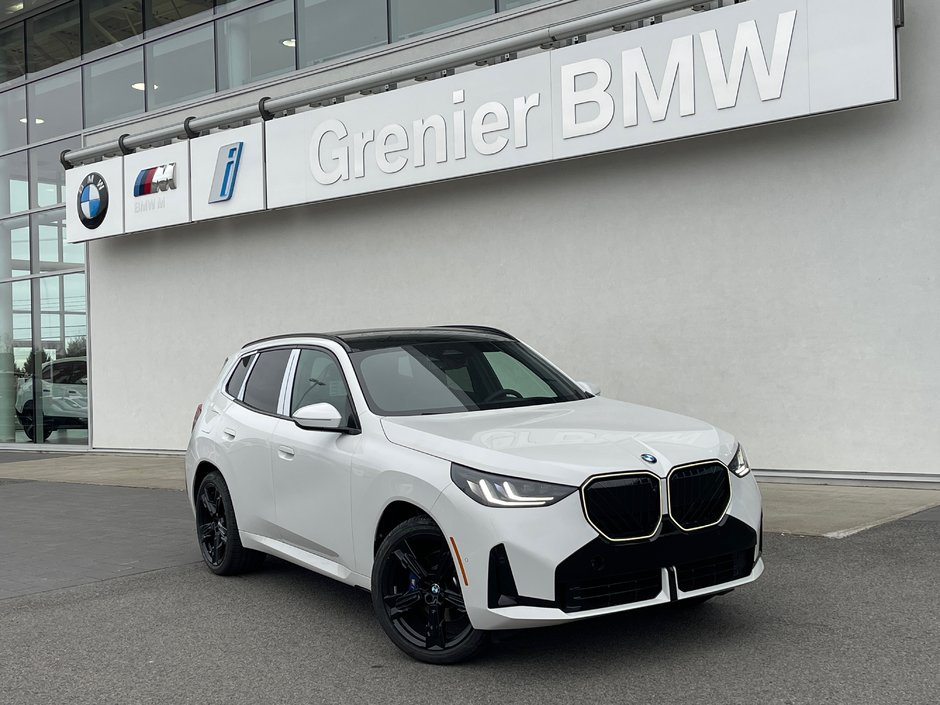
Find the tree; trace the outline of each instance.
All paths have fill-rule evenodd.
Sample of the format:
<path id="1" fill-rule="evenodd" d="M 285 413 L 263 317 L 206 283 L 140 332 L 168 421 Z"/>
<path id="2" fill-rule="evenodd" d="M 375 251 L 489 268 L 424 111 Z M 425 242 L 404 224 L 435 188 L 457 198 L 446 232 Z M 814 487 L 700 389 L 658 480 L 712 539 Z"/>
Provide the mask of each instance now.
<path id="1" fill-rule="evenodd" d="M 35 350 L 31 350 L 24 363 L 23 369 L 21 371 L 25 376 L 40 375 L 42 365 L 50 360 L 50 359 L 45 350 L 40 349 L 41 356 L 38 362 L 36 360 Z"/>
<path id="2" fill-rule="evenodd" d="M 80 336 L 67 341 L 64 357 L 68 358 L 77 357 L 84 357 L 87 353 L 87 341 L 86 336 Z"/>

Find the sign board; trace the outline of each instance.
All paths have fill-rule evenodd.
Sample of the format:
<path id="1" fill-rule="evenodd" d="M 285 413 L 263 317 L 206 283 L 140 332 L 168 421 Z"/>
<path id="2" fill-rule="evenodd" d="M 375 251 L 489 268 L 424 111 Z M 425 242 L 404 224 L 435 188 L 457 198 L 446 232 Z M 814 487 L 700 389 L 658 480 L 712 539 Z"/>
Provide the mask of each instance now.
<path id="1" fill-rule="evenodd" d="M 71 169 L 66 172 L 65 199 L 68 237 L 70 242 L 74 242 L 97 239 L 124 233 L 123 164 L 122 159 L 112 159 Z"/>
<path id="2" fill-rule="evenodd" d="M 264 127 L 259 123 L 239 128 L 222 131 L 199 137 L 190 141 L 190 152 L 192 187 L 192 220 L 197 221 L 263 210 L 266 206 L 264 178 Z"/>
<path id="3" fill-rule="evenodd" d="M 802 117 L 898 99 L 894 0 L 753 0 L 412 86 L 124 157 L 124 228 L 115 232 L 113 220 L 100 232 L 81 223 L 76 206 L 68 210 L 68 236 L 71 242 L 215 217 L 334 199 Z M 192 215 L 190 211 L 190 152 L 192 156 Z M 74 193 L 80 182 L 69 176 L 69 190 Z"/>

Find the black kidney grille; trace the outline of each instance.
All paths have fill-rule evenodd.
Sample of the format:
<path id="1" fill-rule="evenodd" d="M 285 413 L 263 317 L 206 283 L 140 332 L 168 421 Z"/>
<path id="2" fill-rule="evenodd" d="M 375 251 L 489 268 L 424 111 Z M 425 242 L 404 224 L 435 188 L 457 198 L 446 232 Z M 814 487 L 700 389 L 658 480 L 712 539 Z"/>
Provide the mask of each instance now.
<path id="1" fill-rule="evenodd" d="M 560 584 L 556 586 L 556 592 L 562 611 L 569 612 L 596 609 L 650 600 L 658 596 L 662 591 L 662 571 L 658 568 L 651 568 L 620 575 L 605 577 L 600 579 L 583 581 L 574 587 Z"/>
<path id="2" fill-rule="evenodd" d="M 647 474 L 633 474 L 599 479 L 590 483 L 583 491 L 586 513 L 591 523 L 607 538 L 619 540 L 644 538 L 654 534 L 661 520 L 660 483 L 658 478 Z"/>
<path id="3" fill-rule="evenodd" d="M 680 590 L 687 592 L 729 582 L 746 577 L 751 573 L 753 550 L 746 550 L 723 556 L 698 561 L 676 566 L 677 583 Z"/>
<path id="4" fill-rule="evenodd" d="M 716 524 L 723 516 L 728 506 L 731 495 L 730 482 L 727 469 L 718 462 L 687 467 L 674 471 L 669 477 L 669 500 L 670 516 L 681 528 L 688 530 Z"/>

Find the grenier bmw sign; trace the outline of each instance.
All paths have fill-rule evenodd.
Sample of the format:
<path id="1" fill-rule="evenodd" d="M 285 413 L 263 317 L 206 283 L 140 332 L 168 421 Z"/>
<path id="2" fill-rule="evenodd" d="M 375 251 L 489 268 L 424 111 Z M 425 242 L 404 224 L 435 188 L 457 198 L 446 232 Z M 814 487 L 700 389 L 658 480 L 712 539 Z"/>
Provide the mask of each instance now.
<path id="1" fill-rule="evenodd" d="M 321 201 L 705 134 L 893 100 L 897 99 L 894 0 L 753 0 L 405 88 L 218 133 L 124 157 L 125 232 L 278 207 Z M 134 180 L 144 169 L 176 163 L 175 188 L 143 195 L 167 200 L 149 207 L 133 205 Z M 99 237 L 103 231 L 88 227 L 75 210 L 69 214 L 68 238 L 75 242 Z M 66 176 L 72 190 L 93 171 L 101 172 L 104 162 L 71 170 Z"/>

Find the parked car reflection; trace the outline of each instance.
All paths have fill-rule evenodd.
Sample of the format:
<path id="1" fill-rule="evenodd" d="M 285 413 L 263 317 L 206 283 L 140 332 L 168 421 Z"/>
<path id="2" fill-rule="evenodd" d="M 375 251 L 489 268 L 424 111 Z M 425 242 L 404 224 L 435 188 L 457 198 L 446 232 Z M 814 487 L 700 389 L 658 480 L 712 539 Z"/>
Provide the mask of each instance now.
<path id="1" fill-rule="evenodd" d="M 88 420 L 87 365 L 86 356 L 53 360 L 42 364 L 41 389 L 42 441 L 47 440 L 51 433 L 60 429 L 87 429 Z M 37 427 L 39 423 L 34 409 L 33 388 L 33 376 L 27 376 L 19 381 L 15 408 L 19 420 L 28 438 L 35 442 L 38 438 Z"/>

